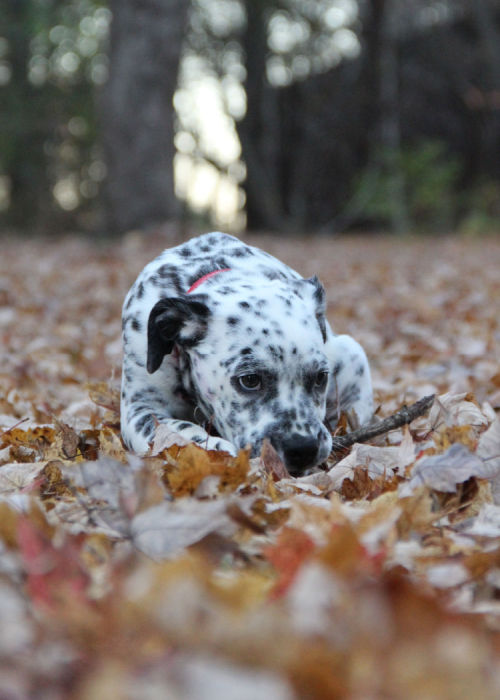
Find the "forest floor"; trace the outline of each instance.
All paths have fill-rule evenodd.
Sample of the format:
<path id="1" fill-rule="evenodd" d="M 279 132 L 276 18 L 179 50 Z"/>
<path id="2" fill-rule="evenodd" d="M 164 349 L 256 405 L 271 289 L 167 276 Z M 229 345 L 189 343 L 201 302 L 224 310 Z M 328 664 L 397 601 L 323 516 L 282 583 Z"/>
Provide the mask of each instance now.
<path id="1" fill-rule="evenodd" d="M 53 240 L 3 239 L 0 263 L 0 698 L 248 699 L 492 698 L 500 695 L 500 237 L 469 240 L 451 237 L 402 240 L 388 237 L 311 238 L 244 237 L 286 261 L 306 277 L 317 273 L 326 287 L 329 317 L 336 331 L 351 334 L 364 345 L 371 362 L 378 415 L 385 416 L 423 396 L 437 393 L 431 412 L 410 425 L 330 459 L 326 469 L 298 479 L 284 478 L 265 460 L 208 453 L 192 446 L 168 449 L 153 457 L 133 458 L 124 451 L 119 437 L 120 313 L 123 296 L 145 263 L 176 240 L 163 233 L 146 237 L 134 233 L 111 245 L 76 237 Z"/>

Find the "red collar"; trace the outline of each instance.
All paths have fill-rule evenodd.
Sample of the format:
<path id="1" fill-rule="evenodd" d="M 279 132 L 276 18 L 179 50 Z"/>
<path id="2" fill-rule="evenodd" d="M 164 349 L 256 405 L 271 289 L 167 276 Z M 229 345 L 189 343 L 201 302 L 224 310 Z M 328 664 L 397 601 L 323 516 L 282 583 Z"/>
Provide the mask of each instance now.
<path id="1" fill-rule="evenodd" d="M 215 270 L 206 274 L 193 283 L 191 287 L 187 290 L 187 294 L 190 294 L 192 292 L 205 281 L 210 278 L 222 272 L 230 271 L 230 268 L 221 269 Z"/>

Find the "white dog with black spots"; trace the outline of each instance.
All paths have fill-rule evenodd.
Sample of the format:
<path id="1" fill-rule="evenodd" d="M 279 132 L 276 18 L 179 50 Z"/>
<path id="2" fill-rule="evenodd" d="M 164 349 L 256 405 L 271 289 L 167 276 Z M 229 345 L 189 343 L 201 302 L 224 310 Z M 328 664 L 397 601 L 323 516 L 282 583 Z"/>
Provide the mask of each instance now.
<path id="1" fill-rule="evenodd" d="M 317 277 L 306 279 L 276 258 L 227 234 L 208 233 L 164 252 L 144 268 L 126 296 L 123 308 L 123 365 L 121 403 L 121 429 L 125 444 L 139 455 L 148 452 L 157 424 L 166 424 L 175 433 L 210 450 L 221 450 L 233 454 L 249 445 L 253 455 L 259 454 L 264 438 L 269 440 L 292 475 L 299 475 L 324 461 L 331 451 L 332 440 L 329 428 L 335 426 L 342 411 L 355 412 L 360 425 L 371 419 L 373 404 L 370 370 L 364 350 L 351 336 L 334 334 L 325 317 L 325 292 Z"/>

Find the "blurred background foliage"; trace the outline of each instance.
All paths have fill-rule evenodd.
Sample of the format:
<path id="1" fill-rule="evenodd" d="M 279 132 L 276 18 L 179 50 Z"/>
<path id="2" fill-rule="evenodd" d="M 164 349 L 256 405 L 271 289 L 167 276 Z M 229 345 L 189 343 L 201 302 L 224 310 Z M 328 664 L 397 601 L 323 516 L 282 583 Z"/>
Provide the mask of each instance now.
<path id="1" fill-rule="evenodd" d="M 51 231 L 74 229 L 113 234 L 170 220 L 200 218 L 220 227 L 323 232 L 388 228 L 396 232 L 462 230 L 472 234 L 499 229 L 500 212 L 500 0 L 173 0 L 0 0 L 0 221 L 4 230 Z"/>

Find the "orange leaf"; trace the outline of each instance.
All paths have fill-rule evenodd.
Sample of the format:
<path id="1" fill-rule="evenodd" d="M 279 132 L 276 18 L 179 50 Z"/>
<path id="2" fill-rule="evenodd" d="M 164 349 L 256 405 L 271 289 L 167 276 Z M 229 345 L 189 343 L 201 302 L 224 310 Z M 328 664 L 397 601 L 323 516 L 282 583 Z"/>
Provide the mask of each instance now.
<path id="1" fill-rule="evenodd" d="M 263 552 L 264 557 L 272 564 L 279 574 L 278 580 L 271 594 L 273 598 L 282 596 L 287 590 L 295 578 L 300 568 L 303 564 L 311 555 L 315 547 L 313 540 L 303 531 L 287 527 L 284 527 L 279 536 L 276 544 L 265 548 Z"/>

